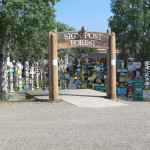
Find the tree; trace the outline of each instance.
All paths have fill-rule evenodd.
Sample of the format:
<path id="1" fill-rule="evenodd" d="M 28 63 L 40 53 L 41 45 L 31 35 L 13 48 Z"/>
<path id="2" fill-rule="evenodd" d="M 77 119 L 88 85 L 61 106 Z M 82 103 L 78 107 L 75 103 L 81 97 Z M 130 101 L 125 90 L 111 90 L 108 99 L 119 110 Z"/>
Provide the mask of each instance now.
<path id="1" fill-rule="evenodd" d="M 37 37 L 32 37 L 29 41 L 28 43 L 28 41 L 24 41 L 25 43 L 21 46 L 19 42 L 17 41 L 15 41 L 8 44 L 12 45 L 9 47 L 11 47 L 10 52 L 10 56 L 11 60 L 22 60 L 22 62 L 29 60 L 27 61 L 31 62 L 43 60 L 48 53 L 48 46 L 47 41 L 48 43 L 47 36 L 47 31 L 44 30 L 44 31 L 39 32 Z"/>
<path id="2" fill-rule="evenodd" d="M 47 32 L 51 31 L 52 29 L 56 28 L 55 15 L 55 10 L 53 6 L 54 6 L 56 2 L 59 2 L 59 0 L 6 0 L 0 0 L 0 23 L 1 21 L 0 28 L 1 28 L 0 33 L 0 58 L 4 60 L 3 56 L 6 55 L 8 50 L 9 50 L 11 55 L 15 58 L 16 56 L 22 58 L 28 58 L 32 59 L 34 54 L 41 54 L 36 57 L 40 57 L 42 53 L 39 52 L 43 51 L 43 48 L 45 51 L 45 43 L 47 39 Z M 7 99 L 6 92 L 7 94 L 6 86 L 4 89 L 3 86 L 5 85 L 4 81 L 7 82 L 4 78 L 4 71 L 1 70 L 3 72 L 0 72 L 1 76 L 0 78 L 2 86 L 0 86 L 0 99 Z M 0 63 L 1 64 L 0 68 L 3 68 L 3 70 L 6 68 L 6 63 Z M 42 36 L 45 32 L 46 36 Z"/>
<path id="3" fill-rule="evenodd" d="M 70 31 L 76 31 L 76 29 L 72 27 L 69 26 L 69 25 L 59 22 L 57 22 L 57 32 L 61 32 Z"/>
<path id="4" fill-rule="evenodd" d="M 123 57 L 126 50 L 129 50 L 135 54 L 136 59 L 142 62 L 144 62 L 144 60 L 150 60 L 150 50 L 149 52 L 150 46 L 150 0 L 111 0 L 111 10 L 114 15 L 109 18 L 109 27 L 110 27 L 112 31 L 116 33 L 117 41 L 117 48 L 122 49 L 123 51 Z"/>
<path id="5" fill-rule="evenodd" d="M 97 48 L 91 48 L 86 47 L 82 48 L 76 48 L 74 49 L 78 52 L 75 53 L 80 54 L 94 53 L 98 53 L 98 52 Z"/>

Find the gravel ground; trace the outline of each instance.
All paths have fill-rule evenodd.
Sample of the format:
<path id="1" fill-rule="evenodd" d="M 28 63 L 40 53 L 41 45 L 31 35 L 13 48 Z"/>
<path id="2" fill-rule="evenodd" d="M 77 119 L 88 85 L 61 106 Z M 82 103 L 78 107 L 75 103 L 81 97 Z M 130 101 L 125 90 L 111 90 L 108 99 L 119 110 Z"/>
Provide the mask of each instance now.
<path id="1" fill-rule="evenodd" d="M 39 102 L 0 102 L 0 150 L 150 150 L 150 103 L 146 102 L 128 102 L 129 105 L 125 106 L 118 107 L 98 108 L 80 108 L 68 103 L 63 101 L 59 103 Z"/>

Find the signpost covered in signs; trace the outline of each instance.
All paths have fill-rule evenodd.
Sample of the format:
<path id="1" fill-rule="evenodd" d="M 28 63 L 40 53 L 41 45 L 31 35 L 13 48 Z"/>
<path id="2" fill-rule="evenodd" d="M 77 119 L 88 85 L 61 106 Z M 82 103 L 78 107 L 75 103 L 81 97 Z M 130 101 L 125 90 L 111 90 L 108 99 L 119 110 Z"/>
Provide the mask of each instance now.
<path id="1" fill-rule="evenodd" d="M 57 30 L 55 29 L 48 34 L 48 38 L 49 58 L 49 99 L 52 100 L 57 100 L 59 99 L 58 94 L 58 69 L 57 54 L 57 50 L 62 49 L 70 48 L 85 47 L 102 49 L 106 49 L 108 50 L 107 55 L 107 97 L 110 99 L 115 99 L 116 97 L 116 44 L 115 33 L 111 32 L 109 29 L 107 33 L 96 32 L 86 31 L 83 27 L 81 31 L 60 32 L 57 33 Z"/>

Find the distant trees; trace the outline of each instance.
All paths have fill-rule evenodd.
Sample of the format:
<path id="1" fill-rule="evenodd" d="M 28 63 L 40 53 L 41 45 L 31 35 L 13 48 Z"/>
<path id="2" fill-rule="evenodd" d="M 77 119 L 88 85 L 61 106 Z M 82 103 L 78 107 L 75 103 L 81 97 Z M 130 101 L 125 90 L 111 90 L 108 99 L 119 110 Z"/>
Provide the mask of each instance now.
<path id="1" fill-rule="evenodd" d="M 57 32 L 61 32 L 70 31 L 75 31 L 76 29 L 72 27 L 69 26 L 69 25 L 59 22 L 57 22 Z"/>
<path id="2" fill-rule="evenodd" d="M 9 49 L 10 54 L 12 58 L 17 60 L 18 58 L 32 60 L 33 58 L 36 60 L 42 57 L 45 52 L 46 46 L 45 48 L 45 44 L 47 41 L 47 32 L 52 30 L 52 29 L 56 28 L 55 15 L 55 11 L 54 7 L 55 3 L 59 1 L 60 0 L 35 0 L 37 1 L 31 0 L 1 0 L 0 3 L 0 20 L 1 24 L 0 37 L 0 52 L 2 52 L 2 49 Z"/>
<path id="3" fill-rule="evenodd" d="M 117 48 L 123 50 L 123 55 L 126 50 L 130 50 L 130 51 L 135 53 L 135 56 L 139 61 L 150 60 L 150 0 L 111 0 L 111 10 L 113 14 L 114 15 L 109 18 L 109 27 L 110 27 L 112 31 L 116 33 L 117 41 Z"/>

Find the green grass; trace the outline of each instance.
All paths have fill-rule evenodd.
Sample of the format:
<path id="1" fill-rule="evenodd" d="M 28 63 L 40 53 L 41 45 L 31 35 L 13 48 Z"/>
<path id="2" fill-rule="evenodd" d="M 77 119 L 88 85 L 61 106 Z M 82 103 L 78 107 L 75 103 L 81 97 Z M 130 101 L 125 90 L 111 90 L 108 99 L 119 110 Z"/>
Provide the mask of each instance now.
<path id="1" fill-rule="evenodd" d="M 144 102 L 150 102 L 150 99 L 143 99 Z"/>
<path id="2" fill-rule="evenodd" d="M 60 99 L 55 101 L 54 100 L 50 100 L 47 102 L 52 103 L 59 103 L 63 101 L 64 100 Z"/>
<path id="3" fill-rule="evenodd" d="M 2 99 L 0 99 L 0 103 L 8 102 L 6 100 Z"/>
<path id="4" fill-rule="evenodd" d="M 18 86 L 17 88 L 16 86 L 14 89 L 15 92 L 18 92 L 19 90 Z"/>

